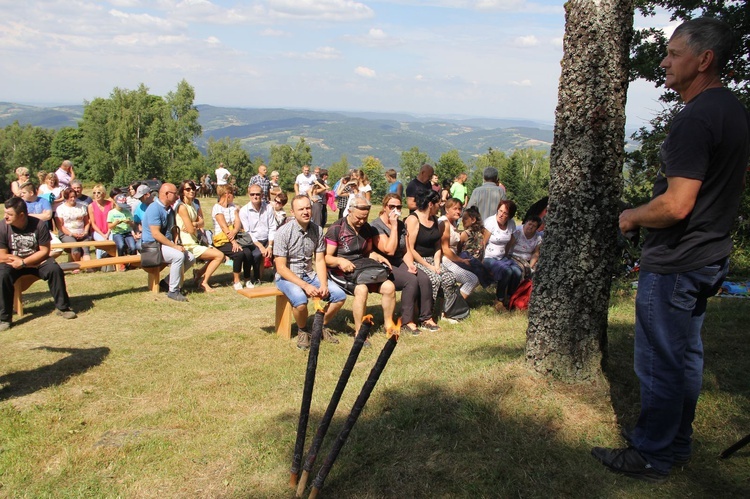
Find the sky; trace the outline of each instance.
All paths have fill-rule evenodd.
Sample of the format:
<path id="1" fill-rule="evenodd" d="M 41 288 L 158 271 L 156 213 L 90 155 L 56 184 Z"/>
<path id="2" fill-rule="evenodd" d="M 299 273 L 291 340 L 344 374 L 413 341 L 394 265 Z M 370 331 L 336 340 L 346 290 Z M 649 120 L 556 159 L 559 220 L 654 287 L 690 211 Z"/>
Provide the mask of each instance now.
<path id="1" fill-rule="evenodd" d="M 402 112 L 419 115 L 524 118 L 553 124 L 564 32 L 564 13 L 561 1 L 543 0 L 176 0 L 0 0 L 0 101 L 39 105 L 81 104 L 99 97 L 108 97 L 114 88 L 135 89 L 143 82 L 152 94 L 167 95 L 184 78 L 195 90 L 195 103 L 230 107 L 293 108 L 342 111 Z M 648 82 L 631 82 L 626 112 L 629 127 L 641 126 L 662 108 L 657 99 L 661 91 Z M 668 18 L 664 14 L 645 19 L 636 16 L 635 28 L 648 26 L 669 27 Z"/>

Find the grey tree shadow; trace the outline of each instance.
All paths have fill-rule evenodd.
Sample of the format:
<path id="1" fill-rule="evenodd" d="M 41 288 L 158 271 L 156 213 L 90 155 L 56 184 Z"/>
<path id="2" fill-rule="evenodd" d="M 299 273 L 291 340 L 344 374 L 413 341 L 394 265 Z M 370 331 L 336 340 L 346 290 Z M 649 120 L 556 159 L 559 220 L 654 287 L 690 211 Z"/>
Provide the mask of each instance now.
<path id="1" fill-rule="evenodd" d="M 83 349 L 77 348 L 61 348 L 46 346 L 34 348 L 34 350 L 45 350 L 51 352 L 61 352 L 71 354 L 51 364 L 39 367 L 35 369 L 13 372 L 0 376 L 0 401 L 31 394 L 39 390 L 64 383 L 72 377 L 81 374 L 102 363 L 111 351 L 108 347 L 99 347 Z"/>

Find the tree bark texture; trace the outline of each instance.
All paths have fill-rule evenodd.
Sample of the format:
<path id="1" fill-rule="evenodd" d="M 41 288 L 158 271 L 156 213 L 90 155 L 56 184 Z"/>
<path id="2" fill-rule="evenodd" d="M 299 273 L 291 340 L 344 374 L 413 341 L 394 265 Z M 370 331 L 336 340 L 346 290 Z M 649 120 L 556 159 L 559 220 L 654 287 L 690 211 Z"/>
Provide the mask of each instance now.
<path id="1" fill-rule="evenodd" d="M 570 381 L 597 380 L 601 374 L 603 354 L 606 350 L 606 332 L 610 289 L 615 260 L 625 134 L 625 107 L 628 84 L 628 54 L 632 35 L 634 6 L 632 0 L 571 0 L 566 3 L 566 30 L 553 145 L 551 151 L 550 196 L 545 232 L 530 305 L 526 347 L 526 360 L 539 372 Z"/>

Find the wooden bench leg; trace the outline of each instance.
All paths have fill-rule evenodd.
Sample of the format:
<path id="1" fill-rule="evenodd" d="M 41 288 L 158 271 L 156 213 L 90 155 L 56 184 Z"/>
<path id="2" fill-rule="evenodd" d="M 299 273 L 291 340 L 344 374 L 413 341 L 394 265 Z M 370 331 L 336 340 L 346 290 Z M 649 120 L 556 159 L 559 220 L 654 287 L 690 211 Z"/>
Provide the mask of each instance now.
<path id="1" fill-rule="evenodd" d="M 291 328 L 293 319 L 291 303 L 286 296 L 282 295 L 276 297 L 276 308 L 275 323 L 277 335 L 284 339 L 289 340 L 291 339 Z"/>
<path id="2" fill-rule="evenodd" d="M 143 268 L 143 270 L 147 272 L 148 276 L 148 289 L 153 293 L 159 293 L 159 288 L 160 274 L 162 267 L 158 267 L 153 267 Z"/>
<path id="3" fill-rule="evenodd" d="M 16 280 L 14 284 L 14 288 L 13 307 L 18 316 L 23 316 L 23 307 L 22 294 L 34 283 L 40 279 L 33 275 L 23 275 Z"/>

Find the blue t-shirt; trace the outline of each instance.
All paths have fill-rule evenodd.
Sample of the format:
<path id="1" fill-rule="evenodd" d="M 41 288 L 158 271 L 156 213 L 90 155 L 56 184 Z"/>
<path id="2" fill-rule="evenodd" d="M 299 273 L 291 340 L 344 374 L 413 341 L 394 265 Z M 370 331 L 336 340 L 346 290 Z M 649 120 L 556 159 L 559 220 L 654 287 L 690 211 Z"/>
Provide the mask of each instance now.
<path id="1" fill-rule="evenodd" d="M 142 242 L 147 243 L 155 241 L 151 230 L 151 226 L 160 226 L 160 232 L 168 239 L 172 241 L 171 229 L 174 224 L 174 218 L 172 209 L 168 211 L 164 205 L 157 198 L 148 206 L 142 219 Z"/>
<path id="2" fill-rule="evenodd" d="M 145 215 L 145 212 L 148 206 L 147 204 L 141 202 L 138 206 L 133 213 L 133 219 L 137 224 L 141 224 Z"/>
<path id="3" fill-rule="evenodd" d="M 51 204 L 47 198 L 38 196 L 36 201 L 30 202 L 26 201 L 27 210 L 29 214 L 40 214 L 47 210 L 51 210 Z"/>

